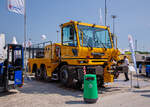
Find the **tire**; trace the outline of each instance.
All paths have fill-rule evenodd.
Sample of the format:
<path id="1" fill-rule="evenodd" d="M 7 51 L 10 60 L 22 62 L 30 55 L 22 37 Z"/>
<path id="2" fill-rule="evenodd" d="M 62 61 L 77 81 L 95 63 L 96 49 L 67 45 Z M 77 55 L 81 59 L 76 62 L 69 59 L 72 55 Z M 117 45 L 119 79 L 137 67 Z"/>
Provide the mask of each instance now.
<path id="1" fill-rule="evenodd" d="M 49 77 L 47 76 L 47 72 L 45 66 L 42 71 L 43 73 L 43 79 L 46 81 L 48 81 Z"/>
<path id="2" fill-rule="evenodd" d="M 103 88 L 104 86 L 104 77 L 102 75 L 98 75 L 97 78 L 97 84 L 98 88 Z"/>
<path id="3" fill-rule="evenodd" d="M 81 90 L 79 91 L 83 91 L 84 87 L 84 83 L 82 82 L 77 82 L 75 86 L 75 88 Z"/>
<path id="4" fill-rule="evenodd" d="M 60 70 L 60 80 L 62 84 L 68 87 L 73 86 L 73 76 L 71 72 L 71 71 L 68 70 L 68 65 L 63 65 Z"/>
<path id="5" fill-rule="evenodd" d="M 36 69 L 35 74 L 35 79 L 37 80 L 41 80 L 41 71 L 38 69 Z"/>

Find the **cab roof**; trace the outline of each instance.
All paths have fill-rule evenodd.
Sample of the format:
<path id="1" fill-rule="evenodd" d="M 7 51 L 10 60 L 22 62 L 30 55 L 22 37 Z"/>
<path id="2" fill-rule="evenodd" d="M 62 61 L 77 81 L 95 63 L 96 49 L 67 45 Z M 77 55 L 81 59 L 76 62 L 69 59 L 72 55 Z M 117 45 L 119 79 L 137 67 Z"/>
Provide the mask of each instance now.
<path id="1" fill-rule="evenodd" d="M 82 22 L 78 21 L 74 21 L 72 20 L 68 22 L 61 25 L 62 27 L 63 25 L 63 27 L 73 23 L 77 25 L 81 25 L 93 27 L 107 29 L 109 29 L 109 27 L 100 25 L 92 24 Z"/>

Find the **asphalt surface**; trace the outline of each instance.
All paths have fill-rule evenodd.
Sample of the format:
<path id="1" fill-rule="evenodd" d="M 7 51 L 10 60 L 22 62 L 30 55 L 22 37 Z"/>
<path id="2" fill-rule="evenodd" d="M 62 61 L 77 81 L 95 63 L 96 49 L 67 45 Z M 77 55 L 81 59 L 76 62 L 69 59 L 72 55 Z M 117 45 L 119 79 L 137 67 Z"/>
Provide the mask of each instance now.
<path id="1" fill-rule="evenodd" d="M 134 88 L 135 85 L 136 87 L 136 76 L 133 76 L 133 87 L 131 90 L 131 81 L 124 82 L 124 76 L 122 73 L 117 80 L 116 79 L 114 83 L 109 84 L 105 89 L 101 90 L 99 90 L 98 94 L 99 98 L 97 102 L 94 104 L 88 104 L 84 102 L 83 97 L 83 92 L 76 89 L 68 88 L 67 88 L 63 86 L 58 82 L 46 82 L 31 80 L 25 80 L 24 88 L 13 90 L 7 93 L 0 93 L 0 107 L 59 107 L 74 106 L 85 107 L 83 106 L 90 107 L 118 107 L 149 107 L 150 103 L 150 78 L 145 78 L 147 77 L 141 76 L 139 78 L 140 88 Z"/>

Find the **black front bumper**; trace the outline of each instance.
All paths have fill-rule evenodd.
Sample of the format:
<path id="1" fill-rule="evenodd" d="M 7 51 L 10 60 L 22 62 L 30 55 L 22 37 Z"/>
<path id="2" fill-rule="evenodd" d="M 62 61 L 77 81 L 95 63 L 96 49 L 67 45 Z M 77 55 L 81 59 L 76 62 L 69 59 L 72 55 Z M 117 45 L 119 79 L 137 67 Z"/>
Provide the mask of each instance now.
<path id="1" fill-rule="evenodd" d="M 70 65 L 69 64 L 68 68 L 71 73 L 72 71 L 73 77 L 73 78 L 79 80 L 79 81 L 83 81 L 84 75 L 84 67 L 85 67 L 85 70 L 86 74 L 93 74 L 103 76 L 104 69 L 103 66 L 78 66 Z"/>

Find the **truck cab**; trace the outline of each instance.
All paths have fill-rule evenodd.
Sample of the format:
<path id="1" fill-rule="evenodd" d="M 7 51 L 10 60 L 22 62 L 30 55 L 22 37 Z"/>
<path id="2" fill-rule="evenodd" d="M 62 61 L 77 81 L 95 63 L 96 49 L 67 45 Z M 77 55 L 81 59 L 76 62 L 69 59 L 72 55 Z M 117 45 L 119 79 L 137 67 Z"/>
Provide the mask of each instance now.
<path id="1" fill-rule="evenodd" d="M 104 62 L 108 61 L 109 57 L 113 55 L 108 55 L 108 53 L 116 52 L 113 46 L 112 37 L 111 39 L 111 34 L 108 27 L 101 26 L 92 24 L 82 23 L 71 21 L 71 22 L 63 24 L 61 28 L 62 30 L 62 35 L 61 33 L 62 38 L 61 47 L 61 57 L 63 61 L 67 60 L 71 58 L 72 60 L 74 57 L 75 61 L 71 62 L 68 63 L 74 65 L 74 64 L 87 65 L 85 64 L 95 65 L 99 64 L 100 65 L 104 64 Z M 88 63 L 83 63 L 86 62 L 87 62 L 87 61 L 84 61 L 85 59 L 89 59 L 88 60 Z M 79 60 L 83 59 L 83 62 Z"/>
<path id="2" fill-rule="evenodd" d="M 66 63 L 65 65 L 64 72 L 60 72 L 61 75 L 66 75 L 63 77 L 60 78 L 65 78 L 65 76 L 67 77 L 68 74 L 65 72 L 68 68 L 69 70 L 67 71 L 72 71 L 73 75 L 79 75 L 76 77 L 82 81 L 82 79 L 78 77 L 83 77 L 83 73 L 82 73 L 78 71 L 83 71 L 83 67 L 87 68 L 86 69 L 86 73 L 92 74 L 96 74 L 98 78 L 102 80 L 104 79 L 105 82 L 112 82 L 113 80 L 113 75 L 111 75 L 108 71 L 110 68 L 114 60 L 116 61 L 120 53 L 119 50 L 114 48 L 113 42 L 109 27 L 92 24 L 84 23 L 75 21 L 71 21 L 67 23 L 61 25 L 61 43 L 60 47 L 61 51 L 60 50 L 61 54 L 60 60 L 61 58 L 61 63 Z"/>

